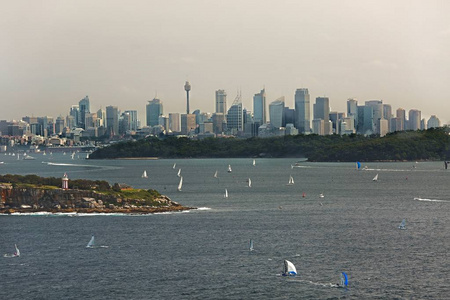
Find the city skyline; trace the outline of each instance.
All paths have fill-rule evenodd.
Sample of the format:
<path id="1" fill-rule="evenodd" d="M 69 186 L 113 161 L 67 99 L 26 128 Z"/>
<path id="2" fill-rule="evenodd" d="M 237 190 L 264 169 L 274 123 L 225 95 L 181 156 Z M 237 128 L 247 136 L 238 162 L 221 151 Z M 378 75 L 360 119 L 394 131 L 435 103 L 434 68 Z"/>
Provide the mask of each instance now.
<path id="1" fill-rule="evenodd" d="M 81 1 L 70 3 L 47 1 L 42 4 L 19 1 L 6 3 L 0 15 L 4 21 L 0 35 L 6 43 L 2 51 L 3 65 L 0 69 L 0 90 L 2 94 L 0 119 L 19 119 L 26 115 L 58 117 L 68 115 L 68 109 L 86 95 L 90 97 L 93 111 L 115 105 L 122 110 L 137 110 L 142 123 L 145 119 L 145 105 L 156 96 L 164 102 L 164 111 L 184 113 L 186 109 L 186 94 L 184 83 L 188 80 L 192 87 L 190 94 L 190 109 L 215 112 L 215 92 L 222 88 L 228 95 L 228 109 L 240 89 L 243 107 L 253 110 L 252 97 L 261 90 L 265 89 L 268 104 L 284 95 L 287 107 L 294 107 L 295 89 L 308 88 L 312 102 L 317 97 L 329 97 L 332 111 L 346 111 L 347 98 L 357 98 L 359 103 L 372 100 L 381 100 L 392 105 L 393 110 L 400 108 L 421 110 L 423 119 L 437 113 L 443 123 L 449 123 L 450 113 L 443 110 L 447 101 L 445 80 L 450 74 L 447 50 L 450 45 L 450 21 L 446 16 L 450 3 L 439 1 L 379 1 L 371 3 L 356 1 L 287 1 L 262 3 L 253 1 L 230 1 L 212 4 L 194 0 L 185 3 L 176 1 L 136 1 L 126 7 L 117 1 Z"/>

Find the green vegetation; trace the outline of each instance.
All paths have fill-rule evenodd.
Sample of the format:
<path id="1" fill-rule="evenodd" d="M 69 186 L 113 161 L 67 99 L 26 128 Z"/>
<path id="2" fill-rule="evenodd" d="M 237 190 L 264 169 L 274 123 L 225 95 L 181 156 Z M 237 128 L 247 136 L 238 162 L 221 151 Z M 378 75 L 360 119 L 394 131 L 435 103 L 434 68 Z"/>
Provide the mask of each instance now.
<path id="1" fill-rule="evenodd" d="M 366 137 L 361 135 L 331 135 L 327 136 L 309 135 L 286 136 L 282 137 L 241 139 L 231 138 L 209 138 L 201 140 L 195 140 L 184 138 L 169 137 L 162 139 L 151 137 L 138 141 L 118 143 L 98 150 L 91 154 L 89 158 L 96 159 L 149 157 L 172 158 L 225 158 L 248 157 L 307 157 L 309 161 L 341 161 L 414 160 L 450 160 L 450 138 L 446 128 L 436 128 L 423 131 L 417 131 L 395 132 L 381 138 L 375 135 Z"/>

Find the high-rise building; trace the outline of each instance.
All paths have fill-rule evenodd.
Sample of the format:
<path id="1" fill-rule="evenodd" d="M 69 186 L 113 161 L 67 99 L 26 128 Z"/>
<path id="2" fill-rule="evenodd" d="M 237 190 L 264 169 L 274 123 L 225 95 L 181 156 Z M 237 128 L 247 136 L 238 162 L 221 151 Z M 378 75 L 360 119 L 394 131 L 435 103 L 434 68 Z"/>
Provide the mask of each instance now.
<path id="1" fill-rule="evenodd" d="M 370 135 L 374 133 L 373 111 L 373 107 L 364 105 L 365 106 L 358 106 L 358 118 L 357 129 L 357 133 L 366 135 Z"/>
<path id="2" fill-rule="evenodd" d="M 314 134 L 321 135 L 325 135 L 324 127 L 324 120 L 322 119 L 313 119 L 312 122 L 312 131 Z"/>
<path id="3" fill-rule="evenodd" d="M 154 100 L 147 101 L 149 102 L 146 106 L 146 116 L 147 126 L 157 126 L 159 121 L 159 116 L 163 114 L 163 105 L 161 100 L 156 98 L 152 99 Z"/>
<path id="4" fill-rule="evenodd" d="M 236 134 L 241 131 L 243 131 L 243 110 L 242 105 L 241 98 L 240 94 L 238 94 L 229 110 L 228 109 L 227 120 L 227 130 L 233 134 Z"/>
<path id="5" fill-rule="evenodd" d="M 296 113 L 295 125 L 299 132 L 300 133 L 308 133 L 311 131 L 310 127 L 311 122 L 310 102 L 310 96 L 307 88 L 301 88 L 296 90 L 295 95 L 295 115 Z"/>
<path id="6" fill-rule="evenodd" d="M 169 129 L 173 132 L 180 132 L 180 114 L 178 113 L 169 113 Z"/>
<path id="7" fill-rule="evenodd" d="M 77 105 L 72 105 L 70 109 L 69 115 L 73 117 L 74 119 L 74 124 L 71 123 L 67 125 L 72 129 L 79 127 L 79 121 L 80 117 L 79 106 Z"/>
<path id="8" fill-rule="evenodd" d="M 285 121 L 284 115 L 285 107 L 285 98 L 284 96 L 277 99 L 269 104 L 269 109 L 270 123 L 271 123 L 273 127 L 277 128 L 284 127 Z"/>
<path id="9" fill-rule="evenodd" d="M 79 127 L 86 129 L 86 120 L 85 122 L 86 114 L 90 114 L 90 102 L 88 96 L 86 96 L 86 97 L 79 101 Z"/>
<path id="10" fill-rule="evenodd" d="M 421 119 L 421 111 L 420 111 L 416 109 L 411 109 L 408 114 L 409 116 L 408 120 L 409 130 L 418 130 L 422 127 L 420 125 Z"/>
<path id="11" fill-rule="evenodd" d="M 373 125 L 374 131 L 374 133 L 380 134 L 380 129 L 378 126 L 379 123 L 378 120 L 383 118 L 383 105 L 382 100 L 371 100 L 369 101 L 365 101 L 365 106 L 369 106 L 372 107 L 373 113 L 373 121 L 374 127 Z"/>
<path id="12" fill-rule="evenodd" d="M 226 114 L 227 110 L 226 96 L 227 96 L 226 92 L 223 90 L 217 90 L 215 93 L 215 112 L 217 113 L 221 113 Z"/>
<path id="13" fill-rule="evenodd" d="M 107 134 L 110 136 L 114 136 L 119 134 L 119 114 L 118 107 L 116 106 L 107 106 L 106 109 L 106 122 Z"/>
<path id="14" fill-rule="evenodd" d="M 105 110 L 101 109 L 99 109 L 96 114 L 97 114 L 97 122 L 96 127 L 105 126 L 106 122 L 106 114 Z"/>
<path id="15" fill-rule="evenodd" d="M 254 122 L 258 122 L 261 124 L 265 124 L 266 122 L 266 96 L 265 89 L 262 89 L 260 93 L 254 95 L 253 100 L 253 110 L 254 112 L 253 116 Z"/>
<path id="16" fill-rule="evenodd" d="M 396 111 L 396 116 L 400 121 L 401 125 L 397 124 L 397 129 L 400 126 L 401 129 L 397 131 L 402 131 L 407 129 L 406 115 L 406 111 L 402 108 L 398 108 Z"/>
<path id="17" fill-rule="evenodd" d="M 398 117 L 394 117 L 390 119 L 390 125 L 389 132 L 403 131 L 403 119 Z"/>
<path id="18" fill-rule="evenodd" d="M 195 130 L 196 126 L 196 121 L 195 114 L 181 114 L 181 134 L 185 135 L 189 134 L 192 130 Z"/>
<path id="19" fill-rule="evenodd" d="M 59 116 L 60 117 L 57 117 L 55 124 L 55 132 L 56 134 L 60 134 L 62 133 L 65 126 L 65 121 L 63 117 Z"/>
<path id="20" fill-rule="evenodd" d="M 225 115 L 222 113 L 214 113 L 212 116 L 213 126 L 213 130 L 215 134 L 221 134 L 225 131 L 224 126 L 225 122 Z"/>
<path id="21" fill-rule="evenodd" d="M 358 103 L 356 99 L 352 98 L 351 98 L 347 100 L 347 116 L 353 118 L 353 127 L 356 129 L 358 121 Z"/>
<path id="22" fill-rule="evenodd" d="M 436 115 L 432 115 L 427 122 L 427 127 L 428 129 L 433 128 L 441 127 L 440 121 L 439 118 L 436 117 Z"/>
<path id="23" fill-rule="evenodd" d="M 327 97 L 316 97 L 316 102 L 313 106 L 313 111 L 314 119 L 320 119 L 324 120 L 322 127 L 323 127 L 323 134 L 326 135 L 331 134 L 332 132 L 331 128 L 329 128 L 329 122 L 330 111 L 329 98 Z M 316 126 L 317 128 L 317 123 Z"/>
<path id="24" fill-rule="evenodd" d="M 138 117 L 137 110 L 127 110 L 123 113 L 125 113 L 129 115 L 129 122 L 127 130 L 134 131 L 136 131 L 138 128 Z"/>

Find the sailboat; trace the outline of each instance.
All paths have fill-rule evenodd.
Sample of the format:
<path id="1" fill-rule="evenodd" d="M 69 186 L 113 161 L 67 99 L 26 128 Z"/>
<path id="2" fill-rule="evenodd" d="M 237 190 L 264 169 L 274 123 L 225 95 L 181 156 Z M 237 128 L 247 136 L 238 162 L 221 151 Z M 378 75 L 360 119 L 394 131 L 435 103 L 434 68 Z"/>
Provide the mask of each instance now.
<path id="1" fill-rule="evenodd" d="M 89 242 L 86 247 L 87 248 L 92 248 L 94 247 L 95 239 L 93 234 Z"/>
<path id="2" fill-rule="evenodd" d="M 343 287 L 347 287 L 348 285 L 348 277 L 346 273 L 344 272 L 342 272 L 340 276 L 340 283 L 341 281 L 340 286 Z"/>
<path id="3" fill-rule="evenodd" d="M 285 276 L 296 276 L 297 274 L 296 268 L 293 263 L 287 260 L 284 260 L 284 266 L 282 275 Z"/>
<path id="4" fill-rule="evenodd" d="M 289 180 L 287 185 L 290 185 L 288 186 L 293 185 L 294 185 L 294 180 L 292 176 L 293 175 L 290 175 Z"/>
<path id="5" fill-rule="evenodd" d="M 181 177 L 181 167 L 178 171 L 177 176 L 180 177 Z"/>
<path id="6" fill-rule="evenodd" d="M 228 169 L 227 172 L 230 173 L 232 172 L 231 165 L 228 165 Z"/>
<path id="7" fill-rule="evenodd" d="M 4 257 L 20 257 L 20 251 L 15 243 L 14 247 L 15 245 L 15 250 L 14 254 L 10 255 L 8 254 L 4 254 Z"/>
<path id="8" fill-rule="evenodd" d="M 181 191 L 182 186 L 183 182 L 183 178 L 181 175 L 180 178 L 179 184 L 177 188 L 178 191 Z"/>
<path id="9" fill-rule="evenodd" d="M 324 198 L 324 194 L 322 193 L 320 193 L 319 196 L 319 198 Z"/>
<path id="10" fill-rule="evenodd" d="M 406 230 L 406 219 L 403 219 L 401 223 L 398 227 L 398 228 L 402 230 Z"/>
<path id="11" fill-rule="evenodd" d="M 250 178 L 248 178 L 248 187 L 252 187 L 252 183 Z"/>
<path id="12" fill-rule="evenodd" d="M 256 162 L 254 158 L 252 164 L 254 167 L 256 164 Z"/>
<path id="13" fill-rule="evenodd" d="M 146 171 L 145 169 L 141 177 L 144 178 L 148 178 L 148 176 Z"/>
<path id="14" fill-rule="evenodd" d="M 85 159 L 89 159 L 89 152 L 88 154 L 87 152 L 86 157 Z"/>
<path id="15" fill-rule="evenodd" d="M 228 193 L 227 189 L 225 189 L 224 198 L 228 198 Z"/>
<path id="16" fill-rule="evenodd" d="M 356 169 L 359 170 L 361 169 L 361 163 L 360 162 L 356 162 Z"/>
<path id="17" fill-rule="evenodd" d="M 175 169 L 176 167 L 176 163 L 174 163 L 172 168 Z"/>
<path id="18" fill-rule="evenodd" d="M 72 152 L 71 157 L 72 160 L 74 160 L 75 154 L 75 152 Z"/>
<path id="19" fill-rule="evenodd" d="M 254 249 L 253 241 L 254 240 L 250 239 L 249 246 L 249 251 L 253 251 Z"/>
<path id="20" fill-rule="evenodd" d="M 218 171 L 216 170 L 213 176 L 214 178 L 218 178 Z"/>
<path id="21" fill-rule="evenodd" d="M 47 155 L 45 151 L 43 152 L 43 156 L 46 156 Z"/>
<path id="22" fill-rule="evenodd" d="M 378 172 L 373 179 L 373 181 L 378 181 Z"/>

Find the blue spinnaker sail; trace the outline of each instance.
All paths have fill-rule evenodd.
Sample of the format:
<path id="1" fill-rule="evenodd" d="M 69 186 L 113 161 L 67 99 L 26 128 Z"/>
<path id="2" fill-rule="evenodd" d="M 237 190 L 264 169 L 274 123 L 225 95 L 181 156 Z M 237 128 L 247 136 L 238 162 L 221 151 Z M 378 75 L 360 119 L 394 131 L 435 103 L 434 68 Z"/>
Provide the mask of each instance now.
<path id="1" fill-rule="evenodd" d="M 343 287 L 347 287 L 348 285 L 348 277 L 346 273 L 344 272 L 342 272 L 341 275 L 341 284 Z"/>
<path id="2" fill-rule="evenodd" d="M 357 166 L 358 171 L 360 168 L 361 170 L 361 163 L 360 162 L 356 162 Z"/>

